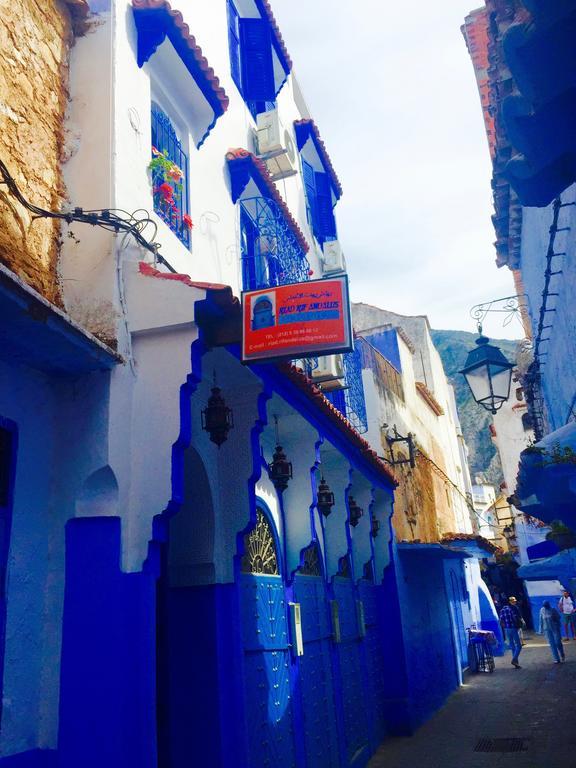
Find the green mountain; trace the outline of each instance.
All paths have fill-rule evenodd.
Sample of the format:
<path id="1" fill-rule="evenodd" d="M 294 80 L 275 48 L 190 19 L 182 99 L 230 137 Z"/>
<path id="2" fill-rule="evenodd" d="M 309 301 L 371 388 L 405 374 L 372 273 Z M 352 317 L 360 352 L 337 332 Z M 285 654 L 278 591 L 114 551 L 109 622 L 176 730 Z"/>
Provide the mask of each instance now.
<path id="1" fill-rule="evenodd" d="M 441 357 L 447 377 L 455 389 L 456 400 L 464 437 L 469 449 L 470 468 L 473 481 L 476 474 L 483 474 L 488 481 L 497 486 L 503 481 L 501 464 L 496 450 L 491 440 L 489 429 L 491 415 L 475 403 L 463 376 L 459 372 L 465 363 L 468 352 L 475 347 L 476 334 L 463 331 L 439 330 L 432 330 L 432 339 Z M 516 359 L 517 342 L 508 340 L 493 340 L 511 362 Z"/>

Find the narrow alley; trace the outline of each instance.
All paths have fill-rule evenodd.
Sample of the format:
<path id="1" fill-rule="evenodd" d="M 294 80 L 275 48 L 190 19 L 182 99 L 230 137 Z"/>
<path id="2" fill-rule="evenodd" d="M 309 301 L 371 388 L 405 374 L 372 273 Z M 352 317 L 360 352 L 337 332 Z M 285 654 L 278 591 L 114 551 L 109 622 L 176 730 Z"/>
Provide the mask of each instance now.
<path id="1" fill-rule="evenodd" d="M 468 675 L 464 685 L 452 695 L 446 705 L 410 738 L 395 738 L 384 743 L 369 764 L 369 768 L 404 768 L 408 766 L 425 766 L 429 768 L 499 768 L 521 766 L 525 768 L 573 768 L 576 764 L 576 733 L 574 729 L 573 702 L 576 691 L 576 642 L 565 643 L 566 664 L 554 664 L 547 644 L 540 635 L 532 635 L 520 656 L 521 670 L 515 670 L 510 664 L 510 653 L 497 659 L 494 674 Z"/>

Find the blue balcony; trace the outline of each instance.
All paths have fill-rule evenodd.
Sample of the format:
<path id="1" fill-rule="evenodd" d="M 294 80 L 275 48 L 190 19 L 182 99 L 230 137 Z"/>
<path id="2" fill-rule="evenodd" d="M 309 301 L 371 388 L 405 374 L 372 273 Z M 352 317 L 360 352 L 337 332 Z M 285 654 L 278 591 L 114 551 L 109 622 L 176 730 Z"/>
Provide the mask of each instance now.
<path id="1" fill-rule="evenodd" d="M 253 197 L 240 199 L 241 253 L 243 284 L 244 290 L 252 290 L 292 283 L 307 281 L 310 277 L 310 266 L 300 242 L 286 220 L 285 213 L 275 200 L 265 197 Z"/>
<path id="2" fill-rule="evenodd" d="M 359 433 L 365 433 L 368 429 L 366 404 L 362 378 L 362 359 L 358 341 L 356 342 L 354 351 L 344 354 L 344 388 L 325 393 L 334 406 L 347 418 Z"/>

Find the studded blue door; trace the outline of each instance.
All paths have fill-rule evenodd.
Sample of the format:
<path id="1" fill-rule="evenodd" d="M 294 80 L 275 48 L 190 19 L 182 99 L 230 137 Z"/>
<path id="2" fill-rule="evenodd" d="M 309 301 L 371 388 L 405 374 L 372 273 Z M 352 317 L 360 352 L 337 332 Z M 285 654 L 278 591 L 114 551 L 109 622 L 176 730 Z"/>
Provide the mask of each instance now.
<path id="1" fill-rule="evenodd" d="M 371 707 L 373 730 L 373 742 L 376 747 L 386 736 L 385 698 L 386 694 L 385 662 L 383 648 L 383 631 L 382 618 L 378 603 L 381 596 L 381 587 L 362 579 L 359 585 L 359 594 L 364 607 L 365 628 L 366 632 L 364 645 L 366 657 L 367 682 Z"/>
<path id="2" fill-rule="evenodd" d="M 338 604 L 341 640 L 337 645 L 340 679 L 345 741 L 346 745 L 346 765 L 357 768 L 366 764 L 370 753 L 369 744 L 368 705 L 364 682 L 364 672 L 361 651 L 362 638 L 360 638 L 357 617 L 356 594 L 352 579 L 335 576 L 333 583 L 334 596 Z"/>
<path id="3" fill-rule="evenodd" d="M 329 608 L 322 576 L 304 575 L 297 574 L 294 581 L 294 598 L 301 606 L 302 631 L 304 647 L 304 655 L 298 658 L 304 725 L 304 733 L 307 768 L 338 768 L 339 764 L 337 742 L 336 719 L 330 650 L 332 633 L 329 618 Z"/>
<path id="4" fill-rule="evenodd" d="M 264 513 L 258 508 L 256 527 L 245 536 L 242 572 L 239 578 L 246 725 L 248 740 L 248 768 L 296 768 L 291 694 L 289 637 L 285 591 L 282 578 L 279 574 L 278 560 L 271 525 Z"/>

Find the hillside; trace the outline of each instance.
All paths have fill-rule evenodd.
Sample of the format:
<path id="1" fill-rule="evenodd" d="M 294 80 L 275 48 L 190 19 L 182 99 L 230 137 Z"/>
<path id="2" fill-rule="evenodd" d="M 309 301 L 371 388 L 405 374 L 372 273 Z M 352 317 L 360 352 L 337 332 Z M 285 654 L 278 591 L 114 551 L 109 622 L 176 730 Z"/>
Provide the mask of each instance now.
<path id="1" fill-rule="evenodd" d="M 490 438 L 488 426 L 491 422 L 491 415 L 475 403 L 463 376 L 459 372 L 465 363 L 468 352 L 475 347 L 476 334 L 463 331 L 432 330 L 432 338 L 440 355 L 448 378 L 455 388 L 457 404 L 464 436 L 470 452 L 469 460 L 472 480 L 477 473 L 482 473 L 490 483 L 499 485 L 503 478 L 499 458 Z M 517 343 L 509 340 L 493 340 L 510 361 L 515 360 Z"/>

